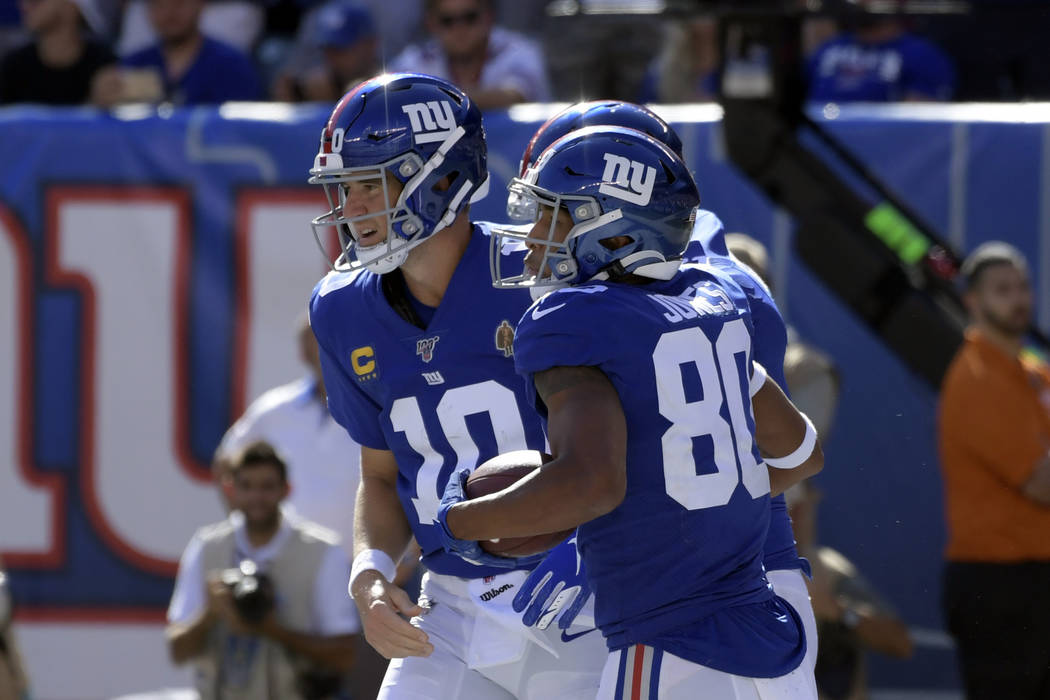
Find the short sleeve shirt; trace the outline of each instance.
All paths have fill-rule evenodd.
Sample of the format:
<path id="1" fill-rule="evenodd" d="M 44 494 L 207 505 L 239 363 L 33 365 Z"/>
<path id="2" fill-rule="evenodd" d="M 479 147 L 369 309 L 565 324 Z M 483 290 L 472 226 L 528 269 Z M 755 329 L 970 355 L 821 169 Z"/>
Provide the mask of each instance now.
<path id="1" fill-rule="evenodd" d="M 1050 510 L 1033 502 L 1022 493 L 1022 487 L 1031 476 L 1038 460 L 1050 451 L 1050 372 L 1040 362 L 1010 356 L 976 330 L 969 330 L 965 342 L 950 366 L 942 388 L 939 410 L 939 445 L 946 496 L 948 531 L 947 559 L 957 561 L 1001 561 L 1050 560 Z"/>

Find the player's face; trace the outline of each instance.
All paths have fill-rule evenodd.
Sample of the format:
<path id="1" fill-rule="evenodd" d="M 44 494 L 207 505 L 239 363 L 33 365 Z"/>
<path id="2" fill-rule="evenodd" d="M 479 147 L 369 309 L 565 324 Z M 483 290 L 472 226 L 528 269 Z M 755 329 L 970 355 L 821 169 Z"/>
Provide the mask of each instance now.
<path id="1" fill-rule="evenodd" d="M 567 239 L 568 235 L 574 224 L 568 211 L 563 208 L 558 207 L 556 220 L 554 210 L 551 206 L 540 206 L 538 218 L 529 234 L 530 238 L 550 241 L 556 244 L 562 243 Z M 544 264 L 544 257 L 547 247 L 541 244 L 533 243 L 526 243 L 529 250 L 524 262 L 525 267 L 535 276 L 540 277 L 552 276 L 552 272 L 549 266 Z M 540 270 L 540 265 L 544 265 L 544 270 Z"/>
<path id="2" fill-rule="evenodd" d="M 1026 272 L 1011 264 L 1004 263 L 992 265 L 982 271 L 975 289 L 971 293 L 970 305 L 972 311 L 977 319 L 1010 336 L 1024 335 L 1031 322 L 1033 300 L 1031 286 Z"/>
<path id="3" fill-rule="evenodd" d="M 368 247 L 384 242 L 389 232 L 386 212 L 397 200 L 403 188 L 400 182 L 388 172 L 385 176 L 385 191 L 383 179 L 353 181 L 342 185 L 345 200 L 342 211 L 344 217 L 358 219 L 349 225 L 358 244 L 362 247 Z"/>
<path id="4" fill-rule="evenodd" d="M 246 526 L 250 529 L 261 529 L 274 527 L 279 517 L 279 504 L 287 496 L 288 488 L 276 468 L 264 464 L 238 469 L 233 478 L 232 506 L 244 513 Z"/>

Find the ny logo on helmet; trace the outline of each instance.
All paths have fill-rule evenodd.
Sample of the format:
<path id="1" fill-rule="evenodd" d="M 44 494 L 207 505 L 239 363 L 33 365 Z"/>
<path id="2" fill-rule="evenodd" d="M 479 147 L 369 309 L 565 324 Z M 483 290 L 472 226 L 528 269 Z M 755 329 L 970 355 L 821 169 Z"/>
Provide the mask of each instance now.
<path id="1" fill-rule="evenodd" d="M 424 103 L 407 104 L 402 107 L 403 112 L 408 115 L 416 144 L 444 141 L 455 130 L 456 126 L 452 104 L 446 101 L 431 101 Z"/>
<path id="2" fill-rule="evenodd" d="M 606 195 L 619 198 L 630 203 L 640 206 L 646 206 L 650 201 L 655 180 L 656 172 L 654 167 L 647 167 L 643 164 L 615 154 L 604 153 L 605 167 L 599 192 Z"/>

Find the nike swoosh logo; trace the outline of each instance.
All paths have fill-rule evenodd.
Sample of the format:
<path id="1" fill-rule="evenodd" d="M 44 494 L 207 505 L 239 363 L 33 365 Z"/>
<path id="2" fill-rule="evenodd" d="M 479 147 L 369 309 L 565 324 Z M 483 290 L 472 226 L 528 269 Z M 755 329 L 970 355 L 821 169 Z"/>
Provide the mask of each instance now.
<path id="1" fill-rule="evenodd" d="M 561 640 L 566 643 L 568 643 L 576 639 L 592 632 L 596 631 L 597 628 L 591 628 L 577 633 L 569 635 L 566 631 L 562 631 L 561 636 Z"/>
<path id="2" fill-rule="evenodd" d="M 565 302 L 548 308 L 542 311 L 538 308 L 533 309 L 532 316 L 533 320 L 538 320 L 544 316 L 557 310 L 565 306 Z"/>

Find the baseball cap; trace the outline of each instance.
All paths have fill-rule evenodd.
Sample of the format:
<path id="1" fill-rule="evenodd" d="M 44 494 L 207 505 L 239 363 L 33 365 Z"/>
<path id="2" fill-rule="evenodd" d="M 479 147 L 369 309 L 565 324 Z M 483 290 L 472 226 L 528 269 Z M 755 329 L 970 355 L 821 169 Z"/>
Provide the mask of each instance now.
<path id="1" fill-rule="evenodd" d="M 375 35 L 374 20 L 368 8 L 361 4 L 352 0 L 334 0 L 320 9 L 316 22 L 315 43 L 321 47 L 346 47 L 354 44 L 361 40 Z"/>
<path id="2" fill-rule="evenodd" d="M 1028 269 L 1026 260 L 1021 252 L 1014 246 L 1002 241 L 988 241 L 977 247 L 962 263 L 960 273 L 965 289 L 972 289 L 983 271 L 994 264 L 1010 264 L 1027 273 Z"/>

